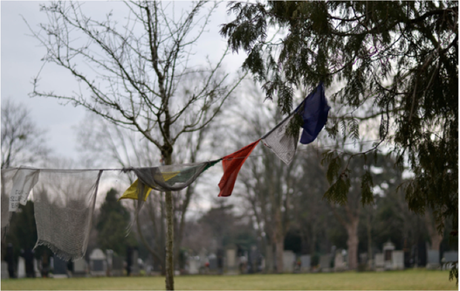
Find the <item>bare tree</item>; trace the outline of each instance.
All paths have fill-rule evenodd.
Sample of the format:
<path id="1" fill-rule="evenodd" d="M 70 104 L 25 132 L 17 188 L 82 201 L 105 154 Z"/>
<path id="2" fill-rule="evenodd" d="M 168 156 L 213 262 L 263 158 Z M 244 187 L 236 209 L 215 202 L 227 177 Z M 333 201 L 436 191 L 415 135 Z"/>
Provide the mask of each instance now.
<path id="1" fill-rule="evenodd" d="M 41 159 L 45 158 L 50 151 L 45 144 L 45 132 L 37 127 L 31 118 L 29 110 L 22 104 L 16 103 L 9 99 L 2 102 L 1 117 L 1 168 L 4 169 L 12 166 L 29 165 L 34 163 Z"/>
<path id="2" fill-rule="evenodd" d="M 160 151 L 166 165 L 173 164 L 173 151 L 177 141 L 182 134 L 197 131 L 205 127 L 212 121 L 241 79 L 230 81 L 228 74 L 222 73 L 221 66 L 227 51 L 222 52 L 222 56 L 216 64 L 201 62 L 198 66 L 193 66 L 194 46 L 202 35 L 217 4 L 204 1 L 192 3 L 189 12 L 182 12 L 177 19 L 171 11 L 170 3 L 158 1 L 125 2 L 129 13 L 124 24 L 117 24 L 110 12 L 103 21 L 87 17 L 80 2 L 54 2 L 40 7 L 48 16 L 48 23 L 40 26 L 41 30 L 37 31 L 31 30 L 34 36 L 47 50 L 44 60 L 67 70 L 88 91 L 82 91 L 62 94 L 40 89 L 38 75 L 34 82 L 33 96 L 51 97 L 83 107 L 101 116 L 114 124 L 139 132 Z M 174 236 L 173 225 L 174 213 L 172 192 L 165 192 L 167 227 L 166 254 L 166 289 L 174 290 L 174 267 L 173 254 Z M 201 12 L 208 7 L 208 12 Z M 194 83 L 187 82 L 186 77 Z M 86 68 L 81 64 L 89 64 Z"/>
<path id="3" fill-rule="evenodd" d="M 88 160 L 87 166 L 96 166 L 103 163 L 113 162 L 116 166 L 127 167 L 145 167 L 154 166 L 160 163 L 161 156 L 157 148 L 153 145 L 140 134 L 117 126 L 95 115 L 90 113 L 78 128 L 78 137 L 82 157 Z M 136 221 L 136 227 L 140 240 L 164 269 L 164 244 L 161 240 L 165 238 L 164 217 L 164 195 L 153 190 L 149 197 L 150 203 L 146 210 L 140 213 L 140 219 Z M 181 149 L 175 156 L 175 163 L 193 163 L 198 162 L 200 157 L 204 160 L 209 160 L 212 148 L 202 145 L 210 130 L 211 125 L 194 132 L 190 133 L 177 141 L 176 146 Z M 185 219 L 189 205 L 193 196 L 200 177 L 193 184 L 181 191 L 173 192 L 174 200 L 175 217 L 174 221 L 175 237 L 175 253 L 176 265 L 178 262 L 178 253 L 181 248 L 185 225 Z M 129 175 L 129 183 L 134 183 L 134 177 Z"/>
<path id="4" fill-rule="evenodd" d="M 284 239 L 292 220 L 292 198 L 296 164 L 295 160 L 287 167 L 277 156 L 266 147 L 262 145 L 255 148 L 250 158 L 246 161 L 239 174 L 238 179 L 244 187 L 236 185 L 234 192 L 245 200 L 248 208 L 246 212 L 252 214 L 254 222 L 257 226 L 257 232 L 265 252 L 267 272 L 274 272 L 274 254 L 276 258 L 276 272 L 283 273 L 283 261 Z M 239 128 L 234 130 L 239 136 L 235 139 L 240 141 L 239 147 L 261 137 L 277 124 L 282 118 L 280 110 L 273 103 L 266 106 L 257 105 L 262 95 L 255 85 L 248 82 L 240 93 L 244 97 L 238 107 L 252 108 L 251 114 L 243 114 L 236 108 L 234 115 L 245 123 L 238 123 Z"/>

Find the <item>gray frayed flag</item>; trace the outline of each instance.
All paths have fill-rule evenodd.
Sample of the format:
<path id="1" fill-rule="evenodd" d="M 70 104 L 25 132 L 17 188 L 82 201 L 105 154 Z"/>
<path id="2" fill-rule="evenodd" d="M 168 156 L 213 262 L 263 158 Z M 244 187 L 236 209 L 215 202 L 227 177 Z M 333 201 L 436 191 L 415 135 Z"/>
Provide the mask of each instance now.
<path id="1" fill-rule="evenodd" d="M 292 119 L 295 118 L 295 114 L 291 114 L 291 115 L 279 124 L 274 130 L 264 137 L 262 139 L 263 143 L 279 157 L 285 164 L 289 165 L 292 161 L 295 155 L 296 150 L 298 141 L 298 134 L 289 134 L 289 126 Z"/>

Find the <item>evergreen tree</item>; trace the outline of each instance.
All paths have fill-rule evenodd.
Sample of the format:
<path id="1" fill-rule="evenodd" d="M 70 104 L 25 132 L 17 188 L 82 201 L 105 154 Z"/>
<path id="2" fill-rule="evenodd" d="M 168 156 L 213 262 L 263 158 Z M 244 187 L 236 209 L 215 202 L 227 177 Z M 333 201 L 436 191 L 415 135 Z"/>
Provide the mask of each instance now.
<path id="1" fill-rule="evenodd" d="M 346 201 L 343 197 L 348 194 L 350 182 L 350 158 L 375 152 L 382 143 L 388 141 L 396 158 L 396 165 L 402 166 L 406 158 L 415 177 L 404 184 L 407 204 L 412 211 L 423 213 L 427 207 L 433 208 L 439 232 L 443 231 L 445 220 L 450 219 L 455 231 L 458 225 L 458 3 L 453 1 L 430 2 L 426 1 L 342 1 L 269 1 L 265 4 L 236 2 L 229 5 L 229 11 L 236 14 L 235 20 L 222 26 L 221 34 L 225 36 L 234 51 L 245 50 L 248 55 L 243 65 L 262 84 L 268 98 L 272 98 L 277 94 L 280 105 L 285 113 L 291 112 L 294 89 L 316 86 L 322 80 L 327 87 L 338 83 L 342 88 L 331 96 L 330 101 L 347 109 L 341 112 L 337 109 L 326 130 L 333 136 L 338 136 L 340 126 L 346 136 L 359 137 L 359 123 L 377 120 L 374 130 L 379 139 L 369 151 L 358 153 L 342 153 L 330 152 L 325 154 L 325 161 L 329 162 L 328 179 L 332 181 L 328 194 L 329 199 L 340 202 Z M 363 189 L 368 189 L 362 200 L 367 203 L 371 202 L 372 192 L 371 181 L 366 173 L 361 177 Z M 281 39 L 269 40 L 268 36 L 271 28 L 282 29 L 284 33 Z"/>
<path id="2" fill-rule="evenodd" d="M 117 199 L 118 192 L 112 188 L 107 192 L 105 200 L 100 209 L 100 212 L 96 226 L 98 232 L 97 239 L 98 245 L 104 250 L 111 249 L 119 255 L 124 255 L 126 250 L 126 246 L 133 246 L 136 242 L 132 232 L 127 236 L 126 234 L 128 226 L 130 222 L 130 215 L 127 209 Z"/>
<path id="3" fill-rule="evenodd" d="M 37 241 L 37 230 L 35 221 L 34 210 L 34 204 L 32 201 L 28 201 L 26 205 L 19 205 L 19 211 L 15 212 L 11 218 L 9 228 L 6 237 L 6 241 L 12 244 L 16 255 L 20 254 L 20 250 L 33 249 Z"/>

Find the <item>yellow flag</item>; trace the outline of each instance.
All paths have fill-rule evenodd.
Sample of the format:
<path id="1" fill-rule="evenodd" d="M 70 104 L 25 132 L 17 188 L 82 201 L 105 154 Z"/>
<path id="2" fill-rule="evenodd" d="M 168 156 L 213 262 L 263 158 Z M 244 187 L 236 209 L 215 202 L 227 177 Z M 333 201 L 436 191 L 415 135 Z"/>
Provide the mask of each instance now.
<path id="1" fill-rule="evenodd" d="M 123 194 L 118 200 L 118 201 L 122 199 L 131 199 L 138 200 L 138 194 L 137 190 L 138 182 L 138 178 Z M 161 173 L 163 177 L 164 181 L 168 181 L 176 176 L 181 172 L 179 171 L 175 172 L 169 172 Z M 149 194 L 152 189 L 152 188 L 145 186 L 144 187 L 144 201 L 146 201 Z"/>
<path id="2" fill-rule="evenodd" d="M 122 199 L 132 199 L 137 200 L 138 198 L 137 185 L 138 187 L 138 180 L 136 180 L 123 194 L 118 200 L 118 201 Z M 146 186 L 144 186 L 144 201 L 146 201 L 149 194 L 152 189 Z"/>

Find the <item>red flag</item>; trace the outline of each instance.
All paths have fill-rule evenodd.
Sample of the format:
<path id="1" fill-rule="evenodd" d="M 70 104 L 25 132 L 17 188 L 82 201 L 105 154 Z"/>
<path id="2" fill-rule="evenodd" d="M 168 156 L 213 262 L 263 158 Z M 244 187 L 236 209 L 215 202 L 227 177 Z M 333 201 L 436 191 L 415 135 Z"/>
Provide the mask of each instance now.
<path id="1" fill-rule="evenodd" d="M 247 158 L 251 153 L 260 140 L 260 139 L 252 143 L 233 153 L 222 158 L 222 162 L 224 174 L 219 184 L 220 192 L 218 196 L 223 197 L 230 196 L 233 190 L 239 171 Z"/>

